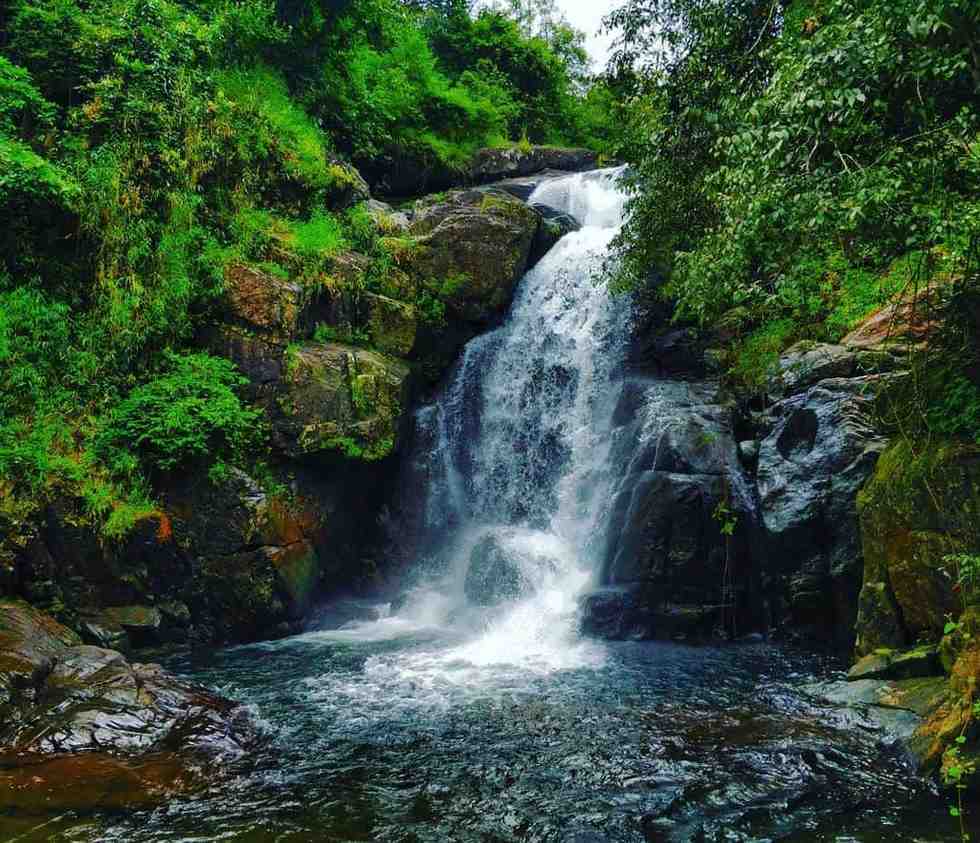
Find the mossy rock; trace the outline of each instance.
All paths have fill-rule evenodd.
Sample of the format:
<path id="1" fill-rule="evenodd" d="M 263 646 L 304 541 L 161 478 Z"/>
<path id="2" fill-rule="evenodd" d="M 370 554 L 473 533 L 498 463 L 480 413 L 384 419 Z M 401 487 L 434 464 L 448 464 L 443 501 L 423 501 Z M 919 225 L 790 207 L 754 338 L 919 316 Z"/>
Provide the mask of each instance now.
<path id="1" fill-rule="evenodd" d="M 415 345 L 418 327 L 418 321 L 415 309 L 412 305 L 381 295 L 370 293 L 363 293 L 362 299 L 372 343 L 377 349 L 385 353 L 405 358 L 410 355 Z"/>
<path id="2" fill-rule="evenodd" d="M 350 458 L 373 460 L 387 456 L 395 450 L 409 396 L 409 368 L 405 363 L 382 354 L 335 343 L 312 343 L 287 350 L 284 377 L 280 385 L 273 427 L 273 443 L 286 455 L 296 458 L 317 454 L 334 453 Z"/>
<path id="3" fill-rule="evenodd" d="M 921 639 L 939 641 L 948 616 L 958 617 L 962 603 L 954 588 L 956 573 L 945 559 L 948 555 L 980 546 L 980 448 L 959 444 L 938 444 L 916 451 L 904 439 L 892 444 L 880 457 L 874 473 L 857 498 L 865 563 L 864 580 L 866 590 L 874 584 L 882 584 L 893 598 L 906 641 Z M 877 641 L 891 637 L 873 629 L 882 616 L 867 612 L 858 622 L 858 640 L 867 642 L 864 652 Z"/>
<path id="4" fill-rule="evenodd" d="M 396 258 L 400 268 L 421 283 L 429 279 L 456 279 L 456 283 L 445 298 L 450 318 L 485 324 L 502 313 L 510 303 L 515 286 L 527 267 L 532 244 L 540 223 L 540 217 L 522 202 L 508 194 L 473 190 L 452 192 L 443 200 L 428 200 L 417 205 L 409 230 L 411 247 L 404 249 Z"/>
<path id="5" fill-rule="evenodd" d="M 933 646 L 924 646 L 904 651 L 891 651 L 882 649 L 861 658 L 847 674 L 850 681 L 865 679 L 908 679 L 937 676 L 942 673 L 941 665 L 937 648 Z"/>

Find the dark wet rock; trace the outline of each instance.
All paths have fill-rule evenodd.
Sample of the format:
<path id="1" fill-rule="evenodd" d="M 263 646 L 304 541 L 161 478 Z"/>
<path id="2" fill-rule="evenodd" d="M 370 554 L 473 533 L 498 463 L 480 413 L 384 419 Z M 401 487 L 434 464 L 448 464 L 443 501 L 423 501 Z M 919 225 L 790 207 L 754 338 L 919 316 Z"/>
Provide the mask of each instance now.
<path id="1" fill-rule="evenodd" d="M 585 593 L 580 600 L 580 627 L 583 634 L 615 640 L 640 640 L 653 637 L 653 613 L 635 590 L 622 587 L 609 587 Z"/>
<path id="2" fill-rule="evenodd" d="M 819 343 L 811 341 L 801 341 L 784 352 L 779 359 L 778 383 L 784 395 L 794 395 L 827 379 L 852 378 L 897 371 L 906 361 L 902 357 L 883 350 L 874 350 L 842 344 Z"/>
<path id="3" fill-rule="evenodd" d="M 705 355 L 703 343 L 695 332 L 688 328 L 678 328 L 664 331 L 660 330 L 648 332 L 635 340 L 631 352 L 631 361 L 634 365 L 651 371 L 661 378 L 702 379 L 706 375 Z"/>
<path id="4" fill-rule="evenodd" d="M 598 165 L 598 154 L 592 150 L 544 146 L 537 146 L 526 150 L 517 147 L 497 148 L 487 148 L 479 150 L 471 166 L 470 175 L 474 182 L 481 183 L 495 181 L 502 179 L 531 175 L 548 169 L 577 172 L 595 169 Z"/>
<path id="5" fill-rule="evenodd" d="M 863 562 L 856 506 L 857 494 L 871 473 L 888 440 L 876 429 L 871 412 L 872 393 L 880 381 L 874 376 L 845 379 L 826 379 L 802 393 L 786 398 L 773 407 L 774 427 L 760 445 L 757 473 L 762 518 L 767 533 L 769 590 L 777 606 L 777 618 L 784 617 L 796 628 L 834 631 L 839 645 L 847 648 L 856 617 Z"/>
<path id="6" fill-rule="evenodd" d="M 567 172 L 546 169 L 530 176 L 509 178 L 493 182 L 487 187 L 509 193 L 524 202 L 528 202 L 538 186 L 553 179 L 568 176 Z"/>
<path id="7" fill-rule="evenodd" d="M 533 267 L 562 237 L 571 232 L 579 230 L 582 226 L 572 216 L 545 205 L 535 203 L 531 205 L 532 209 L 541 216 L 541 222 L 534 237 L 528 261 L 528 268 Z"/>
<path id="8" fill-rule="evenodd" d="M 760 450 L 760 442 L 757 440 L 743 440 L 738 443 L 738 453 L 741 463 L 750 470 L 754 470 L 758 462 Z"/>
<path id="9" fill-rule="evenodd" d="M 22 752 L 46 753 L 100 749 L 127 752 L 198 747 L 219 753 L 239 754 L 255 739 L 246 718 L 234 703 L 179 683 L 155 665 L 131 664 L 117 651 L 81 644 L 73 633 L 23 602 L 4 600 L 0 602 L 0 689 L 5 716 L 0 724 L 0 744 Z"/>
<path id="10" fill-rule="evenodd" d="M 880 582 L 864 582 L 859 593 L 858 612 L 855 624 L 856 633 L 855 650 L 856 654 L 866 654 L 882 648 L 890 649 L 903 646 L 907 638 L 896 601 L 888 584 Z"/>
<path id="11" fill-rule="evenodd" d="M 342 628 L 353 623 L 377 621 L 383 617 L 382 608 L 375 602 L 351 598 L 349 599 L 333 600 L 318 606 L 308 619 L 306 623 L 306 630 L 332 630 Z"/>
<path id="12" fill-rule="evenodd" d="M 0 754 L 0 797 L 0 808 L 23 810 L 63 809 L 72 802 L 72 785 L 92 801 L 75 807 L 98 808 L 105 797 L 99 782 L 87 779 L 100 771 L 138 803 L 154 790 L 145 788 L 145 777 L 122 761 L 123 757 L 138 758 L 168 774 L 156 781 L 158 797 L 175 788 L 188 773 L 189 754 L 204 754 L 213 759 L 239 756 L 255 744 L 257 736 L 245 711 L 230 701 L 176 681 L 158 666 L 131 663 L 118 651 L 82 644 L 74 633 L 21 601 L 0 600 L 0 743 L 9 754 Z M 121 757 L 113 763 L 105 754 L 109 751 Z"/>
<path id="13" fill-rule="evenodd" d="M 869 679 L 909 679 L 940 675 L 943 673 L 938 651 L 935 646 L 923 646 L 907 651 L 878 650 L 858 660 L 848 673 L 848 680 Z"/>
<path id="14" fill-rule="evenodd" d="M 464 593 L 471 603 L 484 606 L 490 606 L 516 599 L 534 590 L 541 582 L 546 574 L 557 569 L 554 560 L 545 555 L 524 549 L 515 541 L 516 533 L 495 534 L 491 533 L 479 540 L 472 550 L 464 584 Z"/>
<path id="15" fill-rule="evenodd" d="M 322 564 L 314 543 L 319 527 L 318 512 L 301 497 L 288 502 L 267 495 L 251 477 L 233 468 L 223 479 L 191 478 L 169 490 L 175 535 L 188 554 L 196 560 L 194 580 L 189 585 L 189 614 L 195 618 L 197 639 L 239 640 L 279 636 L 297 628 L 311 606 L 321 578 Z M 183 606 L 171 604 L 159 608 L 160 617 L 171 616 L 176 624 L 183 615 Z"/>
<path id="16" fill-rule="evenodd" d="M 660 611 L 659 627 L 681 634 L 687 626 L 696 630 L 711 616 L 719 626 L 732 625 L 736 614 L 743 619 L 757 610 L 752 604 L 749 559 L 755 520 L 750 488 L 737 457 L 730 408 L 722 401 L 716 383 L 634 380 L 626 385 L 614 418 L 617 428 L 611 463 L 622 467 L 622 478 L 614 489 L 606 541 L 603 584 L 623 587 L 646 608 L 647 620 Z M 672 607 L 697 607 L 683 610 L 674 625 Z"/>

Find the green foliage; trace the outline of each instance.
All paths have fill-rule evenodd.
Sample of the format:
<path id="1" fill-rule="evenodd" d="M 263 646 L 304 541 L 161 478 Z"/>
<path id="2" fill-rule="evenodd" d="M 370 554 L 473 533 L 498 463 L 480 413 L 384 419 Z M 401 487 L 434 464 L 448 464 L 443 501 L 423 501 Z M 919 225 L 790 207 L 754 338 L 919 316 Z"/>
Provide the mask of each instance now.
<path id="1" fill-rule="evenodd" d="M 133 453 L 148 468 L 159 471 L 168 471 L 191 464 L 238 457 L 254 442 L 259 412 L 243 406 L 234 390 L 245 382 L 229 361 L 199 353 L 183 355 L 168 354 L 165 372 L 133 390 L 104 420 L 96 439 L 96 448 L 118 474 L 130 474 L 134 470 Z"/>
<path id="2" fill-rule="evenodd" d="M 153 504 L 150 477 L 192 463 L 232 464 L 256 421 L 234 394 L 239 381 L 228 363 L 199 354 L 197 347 L 219 305 L 229 263 L 247 261 L 312 289 L 328 281 L 347 297 L 370 285 L 422 306 L 423 318 L 441 320 L 444 296 L 437 285 L 418 291 L 396 283 L 396 262 L 382 240 L 397 230 L 377 223 L 365 206 L 348 207 L 362 195 L 361 177 L 339 155 L 358 160 L 378 181 L 399 160 L 424 183 L 428 173 L 462 167 L 478 145 L 505 142 L 512 128 L 530 125 L 535 102 L 523 93 L 533 71 L 513 64 L 513 55 L 531 55 L 552 74 L 548 85 L 565 93 L 551 104 L 552 125 L 576 126 L 584 95 L 574 90 L 575 33 L 544 40 L 517 32 L 518 42 L 499 55 L 482 40 L 480 64 L 453 65 L 437 47 L 448 13 L 423 12 L 394 0 L 357 0 L 336 4 L 250 0 L 222 3 L 169 0 L 9 0 L 0 9 L 0 166 L 0 333 L 0 504 L 19 510 L 41 507 L 54 492 L 78 495 L 105 532 L 117 534 Z M 336 280 L 332 260 L 352 246 L 371 260 L 365 275 Z M 489 32 L 457 7 L 459 32 Z M 368 342 L 366 326 L 353 326 L 346 342 Z M 470 49 L 457 39 L 461 57 Z"/>
<path id="3" fill-rule="evenodd" d="M 762 319 L 787 314 L 803 323 L 830 318 L 829 333 L 838 335 L 865 303 L 879 297 L 872 281 L 902 254 L 943 244 L 961 254 L 980 221 L 974 148 L 980 123 L 975 91 L 980 69 L 969 45 L 980 33 L 980 11 L 962 0 L 925 4 L 915 0 L 893 3 L 834 0 L 819 3 L 793 2 L 782 19 L 773 4 L 748 0 L 734 3 L 661 0 L 650 4 L 636 1 L 613 16 L 626 33 L 619 68 L 637 103 L 625 151 L 634 161 L 632 215 L 619 241 L 623 254 L 621 286 L 643 286 L 655 268 L 668 278 L 662 292 L 676 300 L 678 316 L 706 324 L 733 306 L 745 306 Z M 825 302 L 820 285 L 827 269 L 839 275 L 838 302 Z"/>
<path id="4" fill-rule="evenodd" d="M 736 344 L 732 374 L 738 381 L 756 390 L 761 390 L 770 384 L 778 370 L 778 356 L 789 344 L 797 329 L 792 320 L 783 318 L 763 325 L 753 331 Z"/>

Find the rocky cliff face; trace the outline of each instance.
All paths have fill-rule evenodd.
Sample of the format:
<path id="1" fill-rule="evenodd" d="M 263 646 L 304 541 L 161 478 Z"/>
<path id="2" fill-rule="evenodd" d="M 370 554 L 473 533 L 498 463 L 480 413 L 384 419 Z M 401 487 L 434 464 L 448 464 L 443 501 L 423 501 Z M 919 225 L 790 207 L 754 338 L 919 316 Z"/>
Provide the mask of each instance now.
<path id="1" fill-rule="evenodd" d="M 717 629 L 732 633 L 770 630 L 845 650 L 852 646 L 864 573 L 864 551 L 857 498 L 888 442 L 875 421 L 873 397 L 890 382 L 903 376 L 899 360 L 880 348 L 857 345 L 798 344 L 783 355 L 766 403 L 753 407 L 713 377 L 711 353 L 686 330 L 662 330 L 657 322 L 638 333 L 631 377 L 621 406 L 624 480 L 615 502 L 604 582 L 615 589 L 589 597 L 586 627 L 611 635 L 704 636 Z"/>

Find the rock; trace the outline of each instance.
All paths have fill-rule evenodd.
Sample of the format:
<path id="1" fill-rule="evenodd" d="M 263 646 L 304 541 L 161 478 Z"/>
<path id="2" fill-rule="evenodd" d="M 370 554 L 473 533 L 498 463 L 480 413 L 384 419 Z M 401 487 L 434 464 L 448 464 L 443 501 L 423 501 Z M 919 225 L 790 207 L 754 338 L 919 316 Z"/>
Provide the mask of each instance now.
<path id="1" fill-rule="evenodd" d="M 653 613 L 636 592 L 632 589 L 621 587 L 607 587 L 586 593 L 580 600 L 580 628 L 583 634 L 614 640 L 640 640 L 652 637 L 654 628 Z"/>
<path id="2" fill-rule="evenodd" d="M 124 652 L 129 652 L 131 648 L 131 643 L 125 630 L 119 624 L 96 615 L 92 617 L 82 617 L 79 625 L 82 637 L 87 642 L 103 648 L 112 649 Z"/>
<path id="3" fill-rule="evenodd" d="M 478 605 L 491 606 L 527 595 L 540 586 L 547 575 L 557 569 L 556 561 L 522 541 L 523 534 L 517 531 L 506 531 L 502 533 L 489 533 L 478 541 L 471 552 L 469 565 L 464 584 L 464 593 L 470 602 Z"/>
<path id="4" fill-rule="evenodd" d="M 492 189 L 504 191 L 527 203 L 538 186 L 555 178 L 559 178 L 569 175 L 565 171 L 545 169 L 531 176 L 515 177 L 492 182 L 487 186 Z"/>
<path id="5" fill-rule="evenodd" d="M 864 574 L 865 590 L 875 589 L 891 596 L 894 606 L 888 613 L 869 612 L 858 618 L 858 655 L 863 655 L 879 640 L 896 637 L 892 630 L 900 624 L 903 642 L 940 639 L 948 616 L 958 617 L 962 603 L 954 588 L 956 572 L 946 557 L 976 545 L 977 533 L 976 511 L 980 511 L 980 449 L 967 445 L 923 445 L 914 453 L 905 442 L 898 440 L 881 457 L 874 473 L 859 496 L 858 505 L 865 561 Z"/>
<path id="6" fill-rule="evenodd" d="M 133 646 L 140 647 L 162 643 L 161 629 L 163 621 L 161 612 L 154 607 L 133 605 L 127 606 L 108 607 L 102 611 L 101 617 L 109 628 L 117 627 L 122 629 Z"/>
<path id="7" fill-rule="evenodd" d="M 160 616 L 173 619 L 169 628 L 178 628 L 193 615 L 196 639 L 201 643 L 211 640 L 247 640 L 259 637 L 272 637 L 299 629 L 303 618 L 312 605 L 322 573 L 322 562 L 314 543 L 319 528 L 318 515 L 299 497 L 287 503 L 267 495 L 251 477 L 233 468 L 222 479 L 191 478 L 167 491 L 169 507 L 173 515 L 175 533 L 195 562 L 195 579 L 189 586 L 189 608 L 180 604 L 164 604 L 159 607 Z"/>
<path id="8" fill-rule="evenodd" d="M 890 649 L 904 646 L 907 638 L 895 599 L 887 583 L 881 582 L 864 582 L 859 595 L 857 616 L 855 626 L 856 635 L 855 652 L 860 655 L 870 653 L 882 648 Z"/>
<path id="9" fill-rule="evenodd" d="M 478 151 L 470 168 L 470 176 L 475 183 L 482 183 L 522 176 L 528 176 L 548 169 L 577 172 L 594 169 L 598 166 L 598 154 L 590 150 L 547 146 L 536 146 L 526 150 L 518 147 L 485 148 Z"/>
<path id="10" fill-rule="evenodd" d="M 774 427 L 760 445 L 757 474 L 762 519 L 767 533 L 769 590 L 778 616 L 796 627 L 832 633 L 841 647 L 850 647 L 862 578 L 863 562 L 856 507 L 857 494 L 872 471 L 887 441 L 872 422 L 870 393 L 880 382 L 875 375 L 848 379 L 827 378 L 800 394 L 785 399 L 773 407 Z"/>
<path id="11" fill-rule="evenodd" d="M 869 316 L 842 340 L 842 344 L 852 348 L 881 349 L 892 347 L 908 351 L 909 347 L 923 346 L 930 337 L 937 336 L 942 327 L 941 299 L 948 286 L 948 278 L 938 274 L 933 276 L 936 280 L 924 287 L 904 290 L 892 301 Z"/>
<path id="12" fill-rule="evenodd" d="M 779 357 L 779 377 L 786 394 L 795 394 L 827 378 L 848 378 L 857 371 L 857 353 L 840 345 L 804 341 L 795 344 Z"/>
<path id="13" fill-rule="evenodd" d="M 403 415 L 408 406 L 409 390 L 409 367 L 402 362 L 376 352 L 333 343 L 310 343 L 289 351 L 272 421 L 274 446 L 289 457 L 298 458 L 314 454 L 332 453 L 349 457 L 371 460 L 381 459 L 394 452 L 397 446 Z"/>
<path id="14" fill-rule="evenodd" d="M 473 190 L 452 192 L 443 199 L 429 200 L 417 205 L 408 232 L 414 240 L 401 256 L 400 267 L 416 279 L 445 279 L 454 281 L 455 288 L 446 298 L 450 317 L 484 325 L 503 313 L 509 304 L 516 284 L 525 271 L 533 240 L 539 225 L 539 217 L 523 203 L 505 193 Z"/>
<path id="15" fill-rule="evenodd" d="M 533 267 L 562 237 L 571 232 L 579 230 L 581 226 L 573 217 L 548 206 L 535 203 L 530 207 L 542 217 L 533 241 L 528 261 L 528 268 Z"/>
<path id="16" fill-rule="evenodd" d="M 337 211 L 343 211 L 359 203 L 370 200 L 370 190 L 366 181 L 357 168 L 350 163 L 339 158 L 334 157 L 329 163 L 330 174 L 332 178 L 332 183 L 328 190 L 328 204 L 331 209 Z"/>
<path id="17" fill-rule="evenodd" d="M 368 327 L 373 345 L 382 352 L 401 357 L 408 357 L 415 347 L 418 324 L 415 308 L 411 305 L 377 294 L 365 292 L 360 295 L 365 323 Z"/>
<path id="18" fill-rule="evenodd" d="M 656 376 L 663 378 L 701 380 L 706 375 L 705 352 L 702 342 L 697 333 L 689 328 L 683 328 L 663 330 L 658 324 L 658 329 L 648 331 L 634 341 L 631 351 L 631 362 L 636 366 L 651 370 Z M 661 321 L 665 321 L 669 318 L 665 315 Z"/>
<path id="19" fill-rule="evenodd" d="M 894 651 L 882 649 L 861 658 L 848 672 L 848 679 L 852 681 L 860 679 L 909 679 L 941 675 L 942 671 L 937 648 L 933 646 L 924 646 L 905 651 Z"/>
<path id="20" fill-rule="evenodd" d="M 366 204 L 367 209 L 373 220 L 380 234 L 387 236 L 402 234 L 409 225 L 409 216 L 403 212 L 397 211 L 390 205 L 375 199 L 369 199 Z"/>
<path id="21" fill-rule="evenodd" d="M 703 616 L 722 626 L 732 625 L 735 612 L 744 620 L 755 611 L 748 578 L 751 538 L 755 530 L 756 518 L 750 488 L 736 453 L 730 408 L 720 401 L 717 384 L 675 381 L 648 381 L 638 379 L 627 384 L 615 415 L 614 448 L 609 461 L 622 478 L 613 490 L 601 583 L 626 588 L 644 612 L 644 624 L 656 622 L 665 629 L 674 626 L 671 607 L 697 607 L 679 627 L 699 627 Z"/>
<path id="22" fill-rule="evenodd" d="M 138 752 L 162 745 L 174 737 L 182 744 L 202 745 L 217 751 L 238 752 L 249 738 L 247 729 L 238 735 L 230 717 L 237 707 L 233 703 L 181 685 L 155 666 L 130 664 L 119 652 L 81 644 L 71 632 L 25 603 L 0 599 L 0 694 L 11 715 L 0 724 L 0 743 L 20 751 L 42 753 L 96 748 Z"/>
<path id="23" fill-rule="evenodd" d="M 48 810 L 79 805 L 79 793 L 98 802 L 114 794 L 112 804 L 121 806 L 123 794 L 132 796 L 137 804 L 158 801 L 168 793 L 182 788 L 192 774 L 192 756 L 203 754 L 214 761 L 243 755 L 256 741 L 256 734 L 244 710 L 230 701 L 178 682 L 157 666 L 132 664 L 116 651 L 81 644 L 74 633 L 21 601 L 0 600 L 0 737 L 0 744 L 11 752 L 0 759 L 0 810 Z M 138 766 L 127 774 L 119 758 L 148 759 L 144 774 Z M 95 775 L 101 770 L 107 782 L 65 777 Z"/>
<path id="24" fill-rule="evenodd" d="M 741 463 L 746 467 L 754 470 L 759 458 L 760 448 L 760 442 L 757 440 L 743 440 L 738 443 L 738 453 Z"/>
<path id="25" fill-rule="evenodd" d="M 226 267 L 224 275 L 224 289 L 229 315 L 235 324 L 248 330 L 270 335 L 286 342 L 297 331 L 302 307 L 303 293 L 301 286 L 284 277 L 264 269 L 233 262 Z"/>

